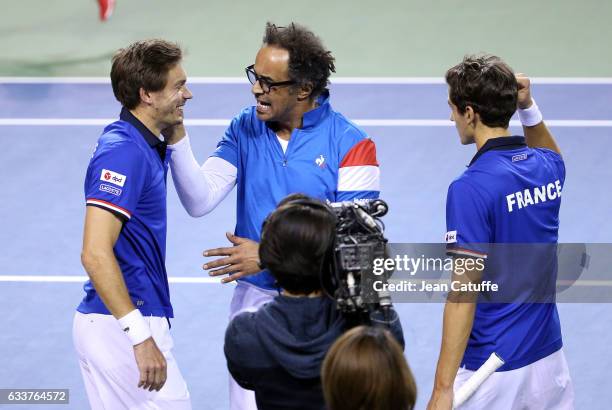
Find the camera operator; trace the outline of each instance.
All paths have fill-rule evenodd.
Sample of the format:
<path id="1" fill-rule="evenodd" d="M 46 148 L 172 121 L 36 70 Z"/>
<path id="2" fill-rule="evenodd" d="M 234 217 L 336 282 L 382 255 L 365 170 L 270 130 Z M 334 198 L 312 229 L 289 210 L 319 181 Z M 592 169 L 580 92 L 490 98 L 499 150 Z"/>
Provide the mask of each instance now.
<path id="1" fill-rule="evenodd" d="M 336 218 L 325 204 L 307 197 L 295 195 L 285 199 L 264 223 L 259 251 L 261 263 L 272 273 L 280 290 L 279 295 L 255 312 L 245 312 L 238 315 L 231 322 L 226 332 L 224 349 L 230 373 L 241 386 L 255 391 L 257 405 L 260 410 L 273 409 L 325 409 L 320 377 L 321 366 L 328 349 L 347 328 L 347 322 L 335 305 L 335 301 L 324 295 L 321 283 L 321 275 L 330 275 L 324 268 L 324 262 L 332 249 L 336 232 Z M 404 345 L 401 325 L 395 314 L 395 319 L 390 325 L 390 330 L 400 344 Z"/>

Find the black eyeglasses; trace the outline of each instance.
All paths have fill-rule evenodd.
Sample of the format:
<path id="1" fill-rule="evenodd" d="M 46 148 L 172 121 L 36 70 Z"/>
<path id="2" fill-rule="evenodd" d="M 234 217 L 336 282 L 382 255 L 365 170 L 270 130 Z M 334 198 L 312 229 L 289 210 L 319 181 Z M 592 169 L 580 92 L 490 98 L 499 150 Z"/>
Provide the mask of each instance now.
<path id="1" fill-rule="evenodd" d="M 257 82 L 259 82 L 260 86 L 264 93 L 269 93 L 273 87 L 278 87 L 283 86 L 292 85 L 297 82 L 292 80 L 277 82 L 272 82 L 266 79 L 261 77 L 256 73 L 254 69 L 254 65 L 247 66 L 245 69 L 249 82 L 253 85 Z"/>

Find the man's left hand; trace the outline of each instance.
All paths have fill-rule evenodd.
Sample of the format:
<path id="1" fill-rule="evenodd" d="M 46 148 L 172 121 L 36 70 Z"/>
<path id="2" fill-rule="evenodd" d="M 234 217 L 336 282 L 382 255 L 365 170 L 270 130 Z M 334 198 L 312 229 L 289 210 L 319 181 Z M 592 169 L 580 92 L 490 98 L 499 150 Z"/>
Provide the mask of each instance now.
<path id="1" fill-rule="evenodd" d="M 209 275 L 214 276 L 229 275 L 220 282 L 227 283 L 243 277 L 257 273 L 261 271 L 259 264 L 259 243 L 252 240 L 236 236 L 228 232 L 226 235 L 228 239 L 234 246 L 230 247 L 212 249 L 204 251 L 203 255 L 207 257 L 216 256 L 223 256 L 223 257 L 204 264 L 202 269 L 210 270 Z M 222 267 L 221 269 L 212 270 L 211 269 Z"/>

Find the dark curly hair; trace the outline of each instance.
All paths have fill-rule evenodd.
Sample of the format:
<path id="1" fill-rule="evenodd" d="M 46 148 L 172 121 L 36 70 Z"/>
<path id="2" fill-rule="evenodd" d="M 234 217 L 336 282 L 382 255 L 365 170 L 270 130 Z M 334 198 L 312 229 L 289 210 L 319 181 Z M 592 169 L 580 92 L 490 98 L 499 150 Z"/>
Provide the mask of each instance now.
<path id="1" fill-rule="evenodd" d="M 465 56 L 462 62 L 451 68 L 446 73 L 445 79 L 449 87 L 449 99 L 463 115 L 468 105 L 472 107 L 480 116 L 482 123 L 490 127 L 508 127 L 510 119 L 516 110 L 518 94 L 518 84 L 513 70 L 502 60 L 497 56 L 485 54 Z"/>
<path id="2" fill-rule="evenodd" d="M 268 22 L 263 39 L 264 44 L 285 49 L 289 52 L 289 77 L 300 86 L 311 84 L 313 88 L 310 98 L 315 98 L 326 90 L 331 73 L 335 71 L 334 58 L 330 51 L 326 50 L 321 40 L 311 31 L 301 25 L 293 23 L 286 27 L 280 27 Z"/>
<path id="3" fill-rule="evenodd" d="M 140 88 L 151 92 L 159 91 L 165 87 L 168 73 L 182 58 L 182 50 L 177 44 L 159 39 L 150 39 L 133 43 L 126 48 L 118 50 L 112 59 L 111 82 L 115 97 L 123 106 L 129 109 L 135 108 L 140 102 Z"/>

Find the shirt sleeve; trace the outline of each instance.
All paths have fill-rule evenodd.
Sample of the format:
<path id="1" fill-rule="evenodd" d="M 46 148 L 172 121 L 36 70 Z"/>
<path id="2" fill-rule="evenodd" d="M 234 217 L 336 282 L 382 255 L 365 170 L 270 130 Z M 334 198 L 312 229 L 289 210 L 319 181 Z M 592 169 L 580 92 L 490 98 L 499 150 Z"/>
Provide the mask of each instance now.
<path id="1" fill-rule="evenodd" d="M 243 318 L 239 314 L 231 321 L 226 330 L 224 346 L 224 352 L 226 359 L 228 370 L 236 382 L 245 389 L 251 390 L 255 390 L 255 382 L 257 379 L 257 370 L 250 368 L 245 364 L 244 355 L 249 355 L 251 352 L 247 349 L 252 346 L 251 335 L 244 333 Z"/>
<path id="2" fill-rule="evenodd" d="M 98 148 L 91 160 L 87 172 L 85 184 L 86 205 L 99 207 L 107 210 L 115 214 L 124 220 L 129 220 L 136 209 L 148 176 L 148 169 L 145 165 L 144 153 L 132 142 L 120 142 Z"/>
<path id="3" fill-rule="evenodd" d="M 395 310 L 396 309 L 391 308 L 388 313 L 388 318 L 384 318 L 382 311 L 375 311 L 370 315 L 370 319 L 373 325 L 388 329 L 396 340 L 400 345 L 403 351 L 405 348 L 405 342 L 404 338 L 402 325 L 399 316 Z"/>
<path id="4" fill-rule="evenodd" d="M 566 173 L 565 165 L 562 156 L 558 153 L 549 149 L 543 148 L 534 148 L 539 151 L 544 158 L 552 165 L 555 174 L 558 179 L 563 187 L 564 184 Z"/>
<path id="5" fill-rule="evenodd" d="M 226 130 L 222 138 L 217 145 L 216 149 L 211 156 L 220 158 L 228 162 L 235 167 L 238 168 L 238 148 L 239 126 L 241 119 L 245 114 L 244 111 L 231 121 L 230 125 Z"/>
<path id="6" fill-rule="evenodd" d="M 168 146 L 171 152 L 170 161 L 172 176 L 180 201 L 190 216 L 197 217 L 205 215 L 214 209 L 227 195 L 236 184 L 237 168 L 228 161 L 221 157 L 213 156 L 209 157 L 201 167 L 196 160 L 191 148 L 189 138 L 185 138 L 176 144 Z"/>
<path id="7" fill-rule="evenodd" d="M 364 138 L 353 145 L 343 157 L 340 163 L 338 178 L 337 201 L 348 201 L 356 199 L 374 199 L 379 197 L 380 191 L 380 171 L 376 156 L 376 148 L 374 142 L 368 138 Z"/>
<path id="8" fill-rule="evenodd" d="M 456 180 L 449 186 L 446 205 L 446 216 L 447 232 L 445 237 L 447 253 L 454 256 L 463 256 L 481 258 L 486 258 L 492 233 L 488 204 L 482 193 L 466 181 Z"/>

